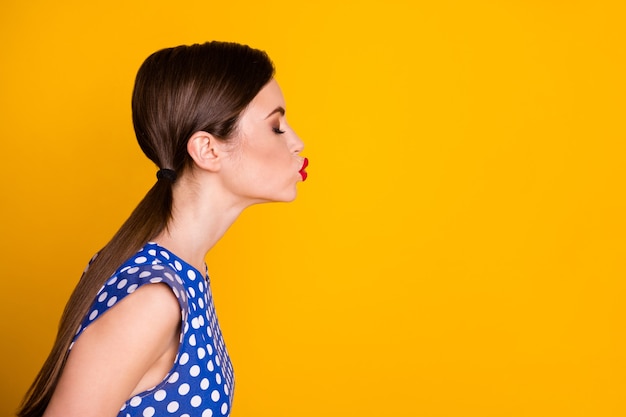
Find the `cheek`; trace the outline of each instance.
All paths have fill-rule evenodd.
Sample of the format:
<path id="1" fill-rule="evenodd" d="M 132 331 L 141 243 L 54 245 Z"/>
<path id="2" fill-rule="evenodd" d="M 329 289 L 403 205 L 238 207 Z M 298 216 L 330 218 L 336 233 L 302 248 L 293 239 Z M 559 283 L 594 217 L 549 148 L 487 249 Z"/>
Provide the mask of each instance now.
<path id="1" fill-rule="evenodd" d="M 257 170 L 258 169 L 269 173 L 282 171 L 293 162 L 291 156 L 285 146 L 280 143 L 269 143 L 264 146 L 256 146 L 250 149 L 249 155 L 254 159 Z"/>
<path id="2" fill-rule="evenodd" d="M 272 188 L 283 185 L 287 182 L 292 182 L 294 176 L 297 174 L 293 155 L 289 150 L 283 138 L 269 135 L 257 135 L 256 137 L 246 136 L 239 151 L 239 157 L 238 166 L 240 174 L 248 184 L 259 189 Z"/>

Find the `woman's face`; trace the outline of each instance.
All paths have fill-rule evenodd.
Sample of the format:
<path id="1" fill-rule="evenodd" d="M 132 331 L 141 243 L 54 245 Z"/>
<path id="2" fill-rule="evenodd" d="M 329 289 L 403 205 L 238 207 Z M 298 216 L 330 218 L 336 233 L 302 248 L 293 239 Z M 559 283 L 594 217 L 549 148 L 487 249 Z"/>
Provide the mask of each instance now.
<path id="1" fill-rule="evenodd" d="M 306 159 L 298 155 L 303 150 L 304 144 L 288 124 L 285 117 L 285 101 L 278 83 L 273 79 L 265 85 L 245 110 L 239 120 L 238 133 L 234 139 L 235 146 L 231 154 L 231 161 L 228 165 L 231 191 L 251 203 L 275 201 L 292 201 L 296 196 L 296 183 L 307 178 L 303 167 Z"/>

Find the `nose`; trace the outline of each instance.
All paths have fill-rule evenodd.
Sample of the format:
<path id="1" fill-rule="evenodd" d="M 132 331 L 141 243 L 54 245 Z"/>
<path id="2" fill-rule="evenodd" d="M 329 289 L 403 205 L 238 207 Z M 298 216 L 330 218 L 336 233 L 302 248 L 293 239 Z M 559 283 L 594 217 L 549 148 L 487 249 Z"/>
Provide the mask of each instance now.
<path id="1" fill-rule="evenodd" d="M 291 148 L 295 154 L 298 154 L 302 152 L 304 148 L 304 143 L 296 133 L 296 132 L 292 130 L 291 147 Z"/>

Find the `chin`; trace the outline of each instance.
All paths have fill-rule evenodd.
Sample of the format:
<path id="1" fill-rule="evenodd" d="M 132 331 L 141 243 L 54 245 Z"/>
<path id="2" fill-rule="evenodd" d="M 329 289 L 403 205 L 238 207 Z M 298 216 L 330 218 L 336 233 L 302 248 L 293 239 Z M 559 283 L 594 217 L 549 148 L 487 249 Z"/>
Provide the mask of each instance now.
<path id="1" fill-rule="evenodd" d="M 294 187 L 292 191 L 285 201 L 286 202 L 291 202 L 295 200 L 297 196 L 297 189 L 294 185 Z"/>
<path id="2" fill-rule="evenodd" d="M 274 202 L 291 202 L 295 200 L 297 195 L 298 194 L 294 193 L 293 194 L 286 196 L 282 196 L 281 198 L 277 198 L 270 201 Z"/>
<path id="3" fill-rule="evenodd" d="M 274 202 L 291 202 L 295 200 L 297 196 L 297 184 L 293 183 L 283 187 L 282 189 L 276 190 L 264 190 L 265 192 L 258 194 L 252 198 L 252 204 L 256 204 Z"/>
<path id="4" fill-rule="evenodd" d="M 268 197 L 264 198 L 258 198 L 254 200 L 251 204 L 257 204 L 277 202 L 290 202 L 294 201 L 297 195 L 298 194 L 294 191 L 293 193 L 285 193 L 284 195 Z"/>
<path id="5" fill-rule="evenodd" d="M 281 195 L 274 198 L 269 201 L 276 202 L 291 202 L 295 200 L 297 196 L 297 189 L 294 187 L 293 189 L 286 192 Z"/>

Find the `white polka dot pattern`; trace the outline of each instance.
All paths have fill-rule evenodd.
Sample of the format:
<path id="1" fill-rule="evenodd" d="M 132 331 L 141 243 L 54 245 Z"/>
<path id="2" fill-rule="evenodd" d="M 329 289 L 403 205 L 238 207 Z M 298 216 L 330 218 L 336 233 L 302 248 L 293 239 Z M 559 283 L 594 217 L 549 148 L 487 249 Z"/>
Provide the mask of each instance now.
<path id="1" fill-rule="evenodd" d="M 143 285 L 162 282 L 170 286 L 181 307 L 182 325 L 180 346 L 173 367 L 160 384 L 129 399 L 122 406 L 117 417 L 150 417 L 155 416 L 192 417 L 229 416 L 232 403 L 232 395 L 234 384 L 233 368 L 224 343 L 217 319 L 207 275 L 206 280 L 200 279 L 203 275 L 168 250 L 154 243 L 149 243 L 129 260 L 105 283 L 96 296 L 93 304 L 78 330 L 74 342 L 93 321 Z"/>

